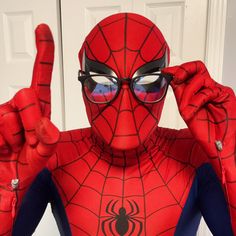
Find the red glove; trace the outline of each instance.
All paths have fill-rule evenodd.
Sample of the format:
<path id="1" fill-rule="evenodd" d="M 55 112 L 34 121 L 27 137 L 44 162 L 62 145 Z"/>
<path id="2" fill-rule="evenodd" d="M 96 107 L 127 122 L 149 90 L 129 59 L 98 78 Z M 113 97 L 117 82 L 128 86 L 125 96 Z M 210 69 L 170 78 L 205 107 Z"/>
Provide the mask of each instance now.
<path id="1" fill-rule="evenodd" d="M 50 122 L 50 113 L 51 107 L 50 102 L 50 87 L 54 55 L 54 44 L 51 32 L 47 25 L 43 24 L 38 26 L 35 32 L 36 36 L 37 55 L 35 61 L 32 82 L 30 88 L 26 88 L 19 91 L 12 100 L 0 106 L 0 223 L 0 235 L 11 235 L 11 230 L 15 215 L 24 194 L 30 184 L 39 171 L 44 168 L 49 158 L 54 154 L 59 137 L 59 130 Z"/>
<path id="2" fill-rule="evenodd" d="M 222 183 L 229 206 L 234 232 L 236 236 L 236 176 L 235 153 L 236 147 L 235 143 L 236 131 L 236 99 L 232 89 L 229 88 L 215 82 L 210 76 L 204 64 L 200 61 L 196 61 L 183 64 L 180 66 L 171 67 L 163 69 L 163 73 L 168 73 L 172 75 L 173 79 L 171 83 L 176 99 L 180 113 L 193 135 L 198 141 L 208 155 L 209 159 L 212 164 Z"/>

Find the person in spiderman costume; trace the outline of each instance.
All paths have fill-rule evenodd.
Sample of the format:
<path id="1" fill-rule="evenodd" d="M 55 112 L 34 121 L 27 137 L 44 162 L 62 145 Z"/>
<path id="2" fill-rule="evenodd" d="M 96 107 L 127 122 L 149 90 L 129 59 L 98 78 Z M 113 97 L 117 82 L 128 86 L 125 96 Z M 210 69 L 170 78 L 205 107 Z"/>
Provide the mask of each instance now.
<path id="1" fill-rule="evenodd" d="M 202 215 L 205 219 L 213 235 L 236 235 L 236 199 L 233 195 L 236 191 L 235 145 L 236 117 L 236 99 L 233 90 L 215 82 L 210 76 L 204 64 L 200 61 L 188 62 L 179 66 L 169 67 L 169 48 L 159 29 L 149 20 L 142 16 L 131 13 L 120 13 L 108 17 L 97 24 L 87 36 L 80 51 L 79 56 L 81 68 L 79 76 L 83 89 L 83 95 L 87 113 L 91 128 L 61 132 L 50 122 L 50 85 L 53 61 L 54 47 L 52 35 L 47 25 L 41 24 L 36 30 L 36 43 L 38 51 L 35 63 L 31 87 L 20 90 L 11 101 L 0 106 L 0 138 L 0 235 L 32 235 L 40 220 L 49 201 L 61 235 L 124 235 L 175 235 L 188 236 L 195 235 Z M 176 130 L 158 127 L 168 83 L 172 86 L 180 112 L 189 129 Z"/>

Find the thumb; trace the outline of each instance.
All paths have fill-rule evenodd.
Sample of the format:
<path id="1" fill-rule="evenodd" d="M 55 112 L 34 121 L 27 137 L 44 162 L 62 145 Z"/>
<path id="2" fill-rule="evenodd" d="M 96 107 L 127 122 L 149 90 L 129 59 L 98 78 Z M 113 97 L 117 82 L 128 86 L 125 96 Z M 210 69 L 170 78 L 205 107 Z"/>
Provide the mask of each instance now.
<path id="1" fill-rule="evenodd" d="M 48 157 L 52 155 L 55 151 L 56 146 L 58 141 L 60 137 L 60 133 L 56 126 L 47 118 L 46 117 L 42 117 L 35 127 L 35 131 L 37 138 L 39 141 L 39 142 L 36 148 L 39 155 L 46 157 Z"/>

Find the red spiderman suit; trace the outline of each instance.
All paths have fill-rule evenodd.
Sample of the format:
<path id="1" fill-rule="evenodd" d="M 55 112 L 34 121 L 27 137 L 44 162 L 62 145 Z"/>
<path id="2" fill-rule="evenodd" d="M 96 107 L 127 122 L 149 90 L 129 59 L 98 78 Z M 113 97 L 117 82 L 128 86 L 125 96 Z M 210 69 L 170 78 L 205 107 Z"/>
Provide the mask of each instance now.
<path id="1" fill-rule="evenodd" d="M 45 25 L 40 25 L 36 30 L 36 43 L 38 51 L 36 59 L 31 87 L 19 91 L 11 101 L 0 106 L 0 138 L 0 235 L 32 235 L 45 210 L 49 201 L 61 235 L 113 235 L 117 236 L 140 235 L 175 235 L 188 236 L 195 235 L 202 214 L 214 235 L 236 235 L 236 199 L 233 195 L 236 191 L 235 144 L 236 116 L 236 99 L 231 89 L 221 85 L 212 80 L 204 64 L 199 61 L 189 62 L 182 65 L 167 68 L 169 61 L 169 48 L 159 29 L 149 20 L 140 15 L 129 13 L 119 13 L 106 18 L 96 25 L 86 38 L 79 54 L 80 65 L 79 80 L 82 84 L 84 101 L 91 128 L 60 132 L 50 121 L 50 85 L 53 60 L 54 44 L 49 28 Z M 165 96 L 169 83 L 173 89 L 180 112 L 189 129 L 175 130 L 158 127 Z"/>

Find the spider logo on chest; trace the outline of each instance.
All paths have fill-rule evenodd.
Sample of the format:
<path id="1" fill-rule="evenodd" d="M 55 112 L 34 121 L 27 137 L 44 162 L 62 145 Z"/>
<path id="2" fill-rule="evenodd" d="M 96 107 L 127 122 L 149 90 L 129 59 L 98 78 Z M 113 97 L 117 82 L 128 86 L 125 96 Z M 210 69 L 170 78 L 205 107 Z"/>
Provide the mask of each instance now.
<path id="1" fill-rule="evenodd" d="M 110 215 L 106 217 L 106 218 L 102 223 L 102 230 L 105 236 L 108 235 L 115 235 L 124 236 L 128 231 L 129 235 L 132 235 L 136 231 L 138 236 L 141 235 L 142 229 L 143 229 L 143 225 L 142 221 L 138 219 L 138 215 L 140 212 L 138 205 L 134 200 L 132 202 L 128 200 L 127 200 L 129 204 L 130 210 L 131 211 L 127 212 L 126 208 L 122 206 L 119 209 L 117 213 L 115 209 L 118 201 L 119 200 L 110 200 L 106 208 L 106 213 Z"/>

